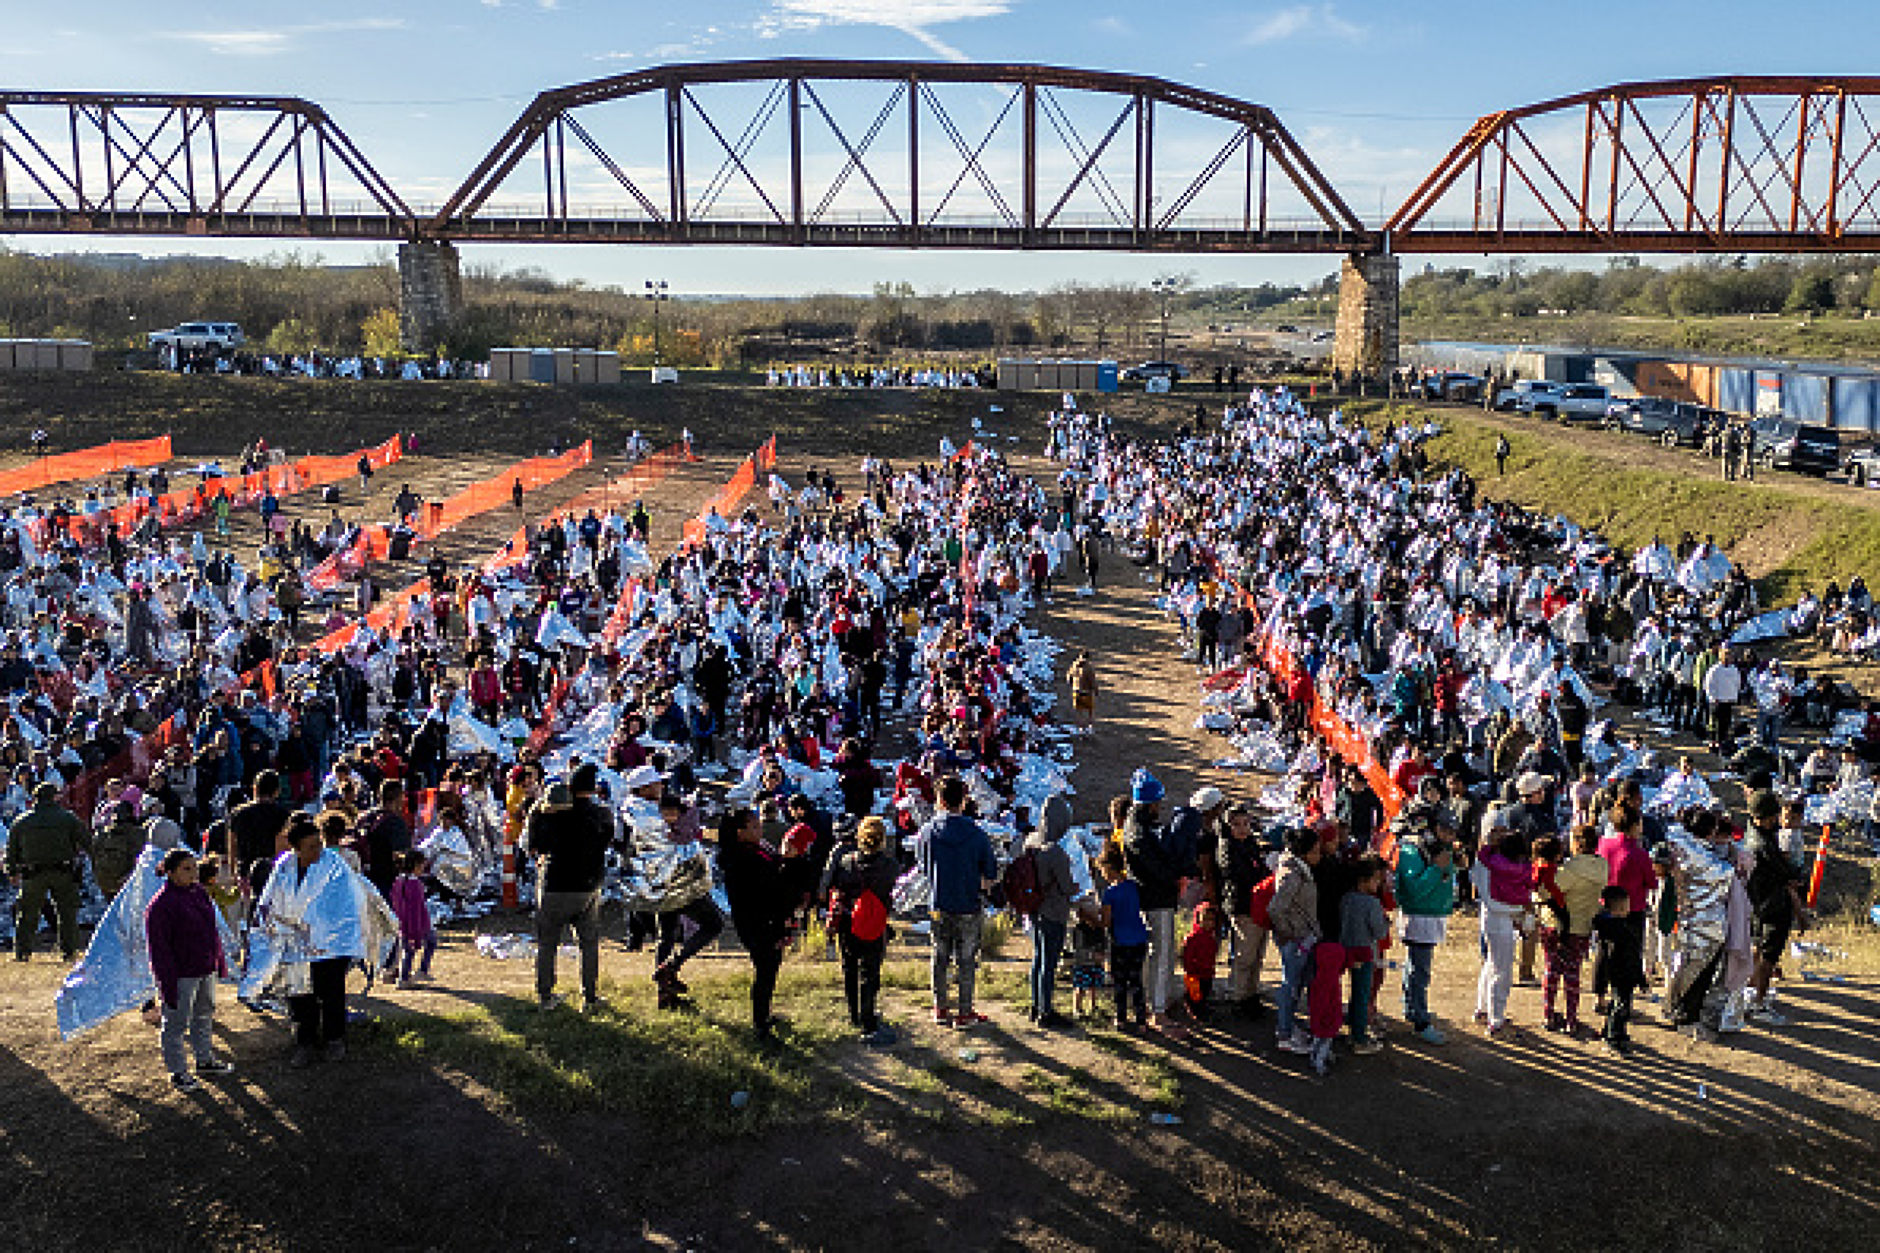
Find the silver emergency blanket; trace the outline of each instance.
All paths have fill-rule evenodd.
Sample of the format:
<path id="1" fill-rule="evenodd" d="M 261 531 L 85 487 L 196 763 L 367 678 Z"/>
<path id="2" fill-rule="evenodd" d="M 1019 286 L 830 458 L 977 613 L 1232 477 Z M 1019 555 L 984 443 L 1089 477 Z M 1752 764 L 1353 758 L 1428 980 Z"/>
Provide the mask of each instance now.
<path id="1" fill-rule="evenodd" d="M 931 909 L 932 885 L 926 874 L 917 863 L 902 874 L 893 888 L 891 906 L 895 915 L 906 917 L 917 917 L 926 915 Z"/>
<path id="2" fill-rule="evenodd" d="M 1737 878 L 1733 850 L 1717 851 L 1676 824 L 1668 826 L 1666 840 L 1655 855 L 1669 863 L 1677 897 L 1678 921 L 1678 949 L 1664 996 L 1665 1005 L 1675 1007 L 1726 943 L 1729 899 Z M 1725 1009 L 1724 980 L 1719 976 L 1704 1004 L 1704 1017 L 1720 1022 Z"/>
<path id="3" fill-rule="evenodd" d="M 310 961 L 344 956 L 382 964 L 398 937 L 397 920 L 376 887 L 329 849 L 301 876 L 292 850 L 276 858 L 256 912 L 256 925 L 250 930 L 248 960 L 239 985 L 242 1000 L 253 1000 L 267 994 L 292 995 L 308 991 Z"/>
<path id="4" fill-rule="evenodd" d="M 703 844 L 697 841 L 675 842 L 655 803 L 636 796 L 630 796 L 620 804 L 619 816 L 633 848 L 632 862 L 621 878 L 622 898 L 628 910 L 658 912 L 681 909 L 706 895 L 713 886 L 711 865 Z"/>
<path id="5" fill-rule="evenodd" d="M 448 720 L 448 737 L 449 751 L 453 757 L 465 757 L 487 752 L 502 761 L 514 760 L 515 748 L 497 729 L 482 721 L 462 713 L 455 713 Z"/>
<path id="6" fill-rule="evenodd" d="M 1682 774 L 1675 771 L 1666 775 L 1662 786 L 1645 796 L 1645 809 L 1650 812 L 1675 814 L 1689 807 L 1708 809 L 1715 805 L 1715 796 L 1704 777 L 1697 774 Z"/>
<path id="7" fill-rule="evenodd" d="M 54 1002 L 61 1039 L 69 1039 L 119 1014 L 134 1010 L 157 995 L 150 965 L 143 915 L 165 881 L 158 868 L 166 850 L 147 847 L 139 857 L 138 863 L 97 924 L 86 952 L 65 978 Z M 242 942 L 218 909 L 214 911 L 226 959 L 232 967 L 238 962 Z"/>
<path id="8" fill-rule="evenodd" d="M 429 864 L 430 875 L 445 888 L 461 896 L 474 896 L 482 876 L 480 863 L 465 833 L 459 828 L 440 826 L 417 847 Z"/>
<path id="9" fill-rule="evenodd" d="M 1804 823 L 1810 826 L 1821 826 L 1843 821 L 1862 821 L 1870 815 L 1875 785 L 1871 782 L 1862 782 L 1826 793 L 1807 797 L 1804 809 Z"/>
<path id="10" fill-rule="evenodd" d="M 1730 644 L 1745 644 L 1786 638 L 1790 633 L 1793 610 L 1782 609 L 1768 611 L 1742 624 L 1729 638 Z"/>

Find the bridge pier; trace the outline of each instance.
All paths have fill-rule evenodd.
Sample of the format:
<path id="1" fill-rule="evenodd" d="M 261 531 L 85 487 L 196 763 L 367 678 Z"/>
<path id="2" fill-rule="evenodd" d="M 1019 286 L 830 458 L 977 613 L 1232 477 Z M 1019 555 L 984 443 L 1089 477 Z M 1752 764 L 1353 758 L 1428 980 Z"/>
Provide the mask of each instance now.
<path id="1" fill-rule="evenodd" d="M 1380 378 L 1399 366 L 1399 261 L 1394 255 L 1350 254 L 1343 260 L 1332 366 L 1347 376 L 1355 374 L 1369 378 Z"/>
<path id="2" fill-rule="evenodd" d="M 400 282 L 400 347 L 411 353 L 429 353 L 435 350 L 463 310 L 459 257 L 454 245 L 445 240 L 419 239 L 400 244 L 398 255 Z"/>

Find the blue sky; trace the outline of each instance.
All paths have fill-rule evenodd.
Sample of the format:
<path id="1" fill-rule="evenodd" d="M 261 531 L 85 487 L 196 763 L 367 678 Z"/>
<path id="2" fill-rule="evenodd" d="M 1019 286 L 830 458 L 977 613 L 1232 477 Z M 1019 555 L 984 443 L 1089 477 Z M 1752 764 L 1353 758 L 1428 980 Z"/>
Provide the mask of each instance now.
<path id="1" fill-rule="evenodd" d="M 22 22 L 23 0 L 6 0 L 0 82 L 9 87 L 296 94 L 320 102 L 409 201 L 436 201 L 458 182 L 539 89 L 671 62 L 793 56 L 1043 62 L 1150 74 L 1271 106 L 1363 218 L 1378 221 L 1482 113 L 1609 83 L 1719 73 L 1867 73 L 1880 31 L 1880 6 L 1810 2 L 1617 3 L 1609 0 L 1562 4 L 1354 0 L 1332 3 L 1081 0 L 695 0 L 682 6 L 634 0 L 327 0 L 319 6 L 270 0 L 180 9 L 140 0 L 95 0 Z M 466 248 L 467 261 L 541 267 L 559 276 L 634 286 L 660 276 L 682 292 L 864 290 L 877 280 L 907 280 L 925 292 L 982 286 L 1037 288 L 1067 279 L 1138 279 L 1179 268 L 1207 282 L 1297 281 L 1329 272 L 1327 258 L 1168 258 L 579 247 Z M 363 259 L 370 249 L 330 244 L 317 251 L 336 262 Z M 70 248 L 68 241 L 11 238 L 9 245 L 45 250 Z M 159 251 L 154 243 L 98 240 L 98 249 Z M 212 240 L 198 250 L 243 256 L 242 247 Z M 219 23 L 168 20 L 183 13 L 219 16 Z"/>

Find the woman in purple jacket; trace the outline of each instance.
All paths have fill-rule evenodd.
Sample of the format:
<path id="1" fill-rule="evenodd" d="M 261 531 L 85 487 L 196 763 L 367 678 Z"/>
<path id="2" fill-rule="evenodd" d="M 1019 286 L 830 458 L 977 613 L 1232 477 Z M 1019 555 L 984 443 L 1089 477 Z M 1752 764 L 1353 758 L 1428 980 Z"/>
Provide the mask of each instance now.
<path id="1" fill-rule="evenodd" d="M 198 880 L 198 860 L 187 848 L 168 851 L 159 866 L 166 881 L 146 908 L 144 922 L 150 966 L 162 1003 L 161 1048 L 174 1087 L 185 1092 L 201 1087 L 197 1075 L 224 1075 L 234 1070 L 231 1063 L 215 1058 L 212 1039 L 215 979 L 228 973 L 215 914 L 215 905 Z M 195 1058 L 195 1074 L 190 1072 L 185 1051 L 185 1035 Z"/>

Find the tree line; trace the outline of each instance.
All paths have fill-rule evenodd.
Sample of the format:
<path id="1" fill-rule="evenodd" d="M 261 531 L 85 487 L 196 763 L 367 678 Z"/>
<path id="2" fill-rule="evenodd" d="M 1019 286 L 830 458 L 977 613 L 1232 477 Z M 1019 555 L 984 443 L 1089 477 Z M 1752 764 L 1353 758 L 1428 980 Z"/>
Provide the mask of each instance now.
<path id="1" fill-rule="evenodd" d="M 1516 257 L 1484 270 L 1428 266 L 1420 273 L 1405 276 L 1400 288 L 1400 312 L 1407 319 L 1530 317 L 1590 313 L 1655 317 L 1695 317 L 1782 313 L 1812 315 L 1839 313 L 1860 316 L 1880 310 L 1880 257 L 1852 254 L 1832 257 L 1717 257 L 1664 268 L 1646 264 L 1636 257 L 1615 257 L 1602 270 L 1556 266 L 1533 268 Z"/>
<path id="2" fill-rule="evenodd" d="M 1164 311 L 1175 320 L 1205 315 L 1237 322 L 1307 294 L 1301 287 L 1281 285 L 1199 287 L 1191 274 L 1170 274 L 1156 287 L 1134 283 L 1065 282 L 1042 292 L 973 291 L 921 294 L 906 282 L 880 283 L 866 294 L 815 294 L 784 298 L 673 298 L 659 305 L 658 349 L 664 360 L 677 365 L 747 367 L 794 356 L 835 355 L 881 359 L 925 353 L 1131 352 L 1153 345 Z M 395 351 L 399 274 L 390 254 L 363 265 L 329 266 L 318 257 L 290 253 L 256 260 L 122 255 L 43 255 L 0 249 L 0 337 L 89 339 L 106 356 L 143 351 L 149 333 L 194 319 L 241 323 L 254 352 L 392 355 Z M 654 308 L 637 292 L 553 277 L 541 270 L 471 263 L 462 268 L 463 313 L 435 351 L 461 359 L 482 359 L 493 346 L 615 348 L 630 362 L 651 361 L 655 351 Z"/>

